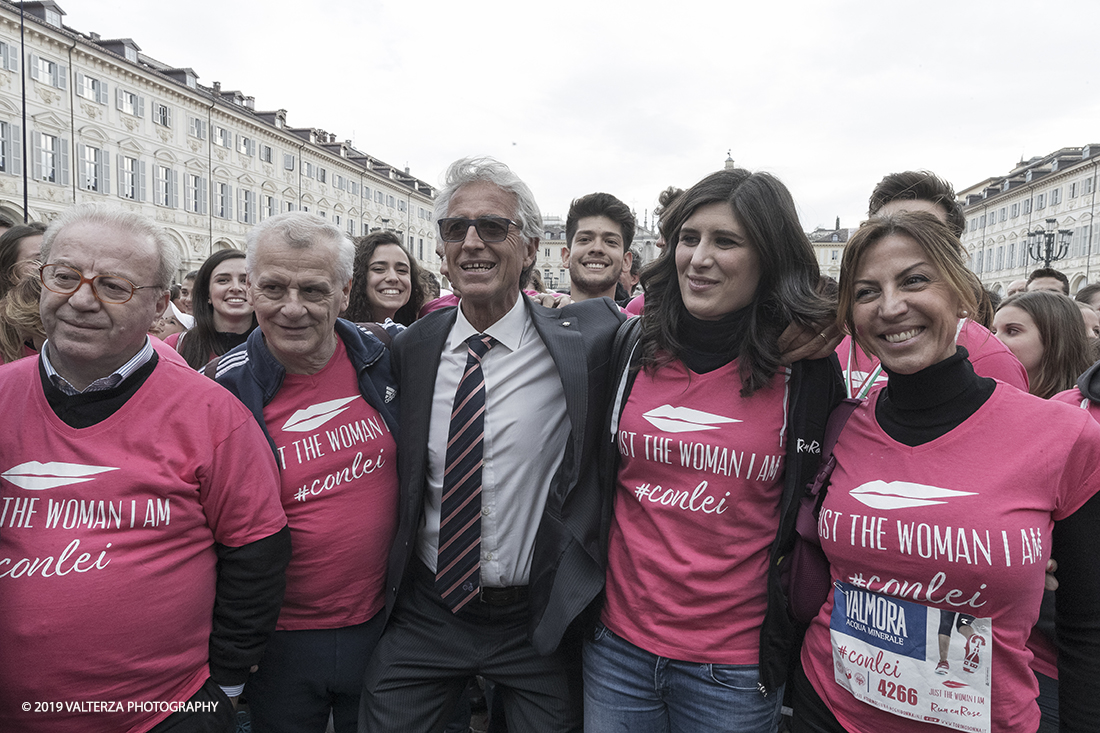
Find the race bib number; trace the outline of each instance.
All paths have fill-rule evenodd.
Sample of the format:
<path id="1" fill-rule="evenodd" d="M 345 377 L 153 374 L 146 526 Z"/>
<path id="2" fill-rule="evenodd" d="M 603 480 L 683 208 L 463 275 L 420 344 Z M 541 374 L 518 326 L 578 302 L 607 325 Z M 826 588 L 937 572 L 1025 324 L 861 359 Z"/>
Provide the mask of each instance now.
<path id="1" fill-rule="evenodd" d="M 838 581 L 834 589 L 834 605 L 830 621 L 835 681 L 861 701 L 895 715 L 974 733 L 990 732 L 990 706 L 992 621 L 950 611 L 943 611 L 884 595 L 868 592 Z"/>

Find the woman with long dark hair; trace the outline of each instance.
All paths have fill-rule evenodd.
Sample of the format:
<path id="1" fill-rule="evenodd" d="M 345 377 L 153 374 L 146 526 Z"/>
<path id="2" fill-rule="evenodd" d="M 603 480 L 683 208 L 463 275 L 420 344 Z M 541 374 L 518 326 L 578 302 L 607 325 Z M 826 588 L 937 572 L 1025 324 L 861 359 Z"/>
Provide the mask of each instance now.
<path id="1" fill-rule="evenodd" d="M 1081 313 L 1075 302 L 1063 294 L 1044 291 L 1031 291 L 1014 295 L 1004 300 L 995 313 L 992 333 L 1011 350 L 1027 371 L 1030 393 L 1045 399 L 1074 386 L 1077 379 L 1093 362 Z"/>
<path id="2" fill-rule="evenodd" d="M 400 235 L 390 231 L 378 231 L 363 237 L 357 244 L 348 308 L 340 316 L 356 323 L 372 322 L 383 323 L 390 320 L 405 326 L 412 325 L 424 300 L 424 295 L 419 266 L 401 242 Z"/>
<path id="3" fill-rule="evenodd" d="M 227 249 L 213 253 L 200 267 L 194 286 L 192 306 L 195 322 L 192 328 L 179 336 L 175 347 L 192 368 L 199 369 L 213 359 L 245 341 L 248 335 L 257 324 L 252 307 L 247 300 L 245 254 L 239 250 Z"/>
<path id="4" fill-rule="evenodd" d="M 770 732 L 776 729 L 794 637 L 779 576 L 781 561 L 792 546 L 795 498 L 815 470 L 818 457 L 804 446 L 820 445 L 827 414 L 841 397 L 842 385 L 836 358 L 782 365 L 778 338 L 790 323 L 805 327 L 830 319 L 834 308 L 818 294 L 819 269 L 786 187 L 771 175 L 738 169 L 713 173 L 683 193 L 661 218 L 666 252 L 642 274 L 647 299 L 641 321 L 628 321 L 620 335 L 625 343 L 614 366 L 619 395 L 611 412 L 613 447 L 605 458 L 602 477 L 614 509 L 607 535 L 606 599 L 595 634 L 584 648 L 585 729 L 589 731 L 691 732 L 706 731 Z"/>

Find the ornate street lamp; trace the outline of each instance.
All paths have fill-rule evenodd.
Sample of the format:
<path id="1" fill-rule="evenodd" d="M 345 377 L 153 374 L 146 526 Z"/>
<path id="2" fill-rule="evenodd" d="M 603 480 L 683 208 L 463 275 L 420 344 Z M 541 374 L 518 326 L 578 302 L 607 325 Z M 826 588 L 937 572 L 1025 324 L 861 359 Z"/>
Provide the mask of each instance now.
<path id="1" fill-rule="evenodd" d="M 1043 262 L 1045 268 L 1050 268 L 1051 262 L 1063 259 L 1068 253 L 1072 231 L 1064 229 L 1058 231 L 1056 218 L 1045 219 L 1046 229 L 1041 227 L 1027 233 L 1027 245 L 1029 257 L 1038 262 Z"/>

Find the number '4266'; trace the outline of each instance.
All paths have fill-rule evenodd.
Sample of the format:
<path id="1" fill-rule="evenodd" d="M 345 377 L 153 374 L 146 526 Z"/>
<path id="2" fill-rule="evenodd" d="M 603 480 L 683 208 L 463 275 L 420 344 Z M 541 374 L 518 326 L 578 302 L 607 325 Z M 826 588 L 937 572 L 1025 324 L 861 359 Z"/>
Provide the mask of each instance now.
<path id="1" fill-rule="evenodd" d="M 918 695 L 916 689 L 893 683 L 881 678 L 878 687 L 878 692 L 884 697 L 915 706 L 918 702 Z"/>

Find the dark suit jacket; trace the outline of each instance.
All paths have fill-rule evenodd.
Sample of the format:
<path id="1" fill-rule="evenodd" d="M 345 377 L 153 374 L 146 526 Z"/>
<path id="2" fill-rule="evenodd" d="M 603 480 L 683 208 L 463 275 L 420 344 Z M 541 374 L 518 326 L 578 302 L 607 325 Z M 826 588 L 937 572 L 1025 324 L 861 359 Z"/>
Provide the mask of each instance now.
<path id="1" fill-rule="evenodd" d="M 610 299 L 602 298 L 551 310 L 524 299 L 535 328 L 555 362 L 562 380 L 571 429 L 562 460 L 550 482 L 549 493 L 536 538 L 530 578 L 530 638 L 538 653 L 549 654 L 558 646 L 567 627 L 601 591 L 604 581 L 600 551 L 601 492 L 597 483 L 597 448 L 608 397 L 610 353 L 614 336 L 624 316 Z M 387 612 L 392 611 L 395 598 L 415 549 L 426 494 L 427 441 L 435 381 L 443 347 L 458 314 L 454 307 L 431 313 L 397 336 L 393 346 L 394 365 L 398 376 L 401 426 L 398 454 L 400 489 L 399 526 L 387 569 Z"/>

